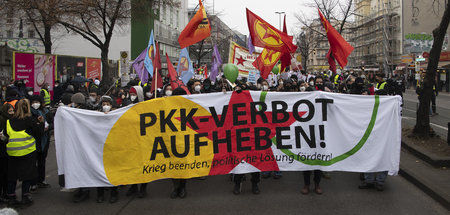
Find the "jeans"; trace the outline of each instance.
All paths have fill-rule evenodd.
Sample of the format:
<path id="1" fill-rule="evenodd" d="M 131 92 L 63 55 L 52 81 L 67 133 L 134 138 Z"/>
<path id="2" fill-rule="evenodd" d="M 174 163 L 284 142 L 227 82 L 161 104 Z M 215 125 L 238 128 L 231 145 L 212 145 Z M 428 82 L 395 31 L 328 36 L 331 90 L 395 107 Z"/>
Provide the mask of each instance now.
<path id="1" fill-rule="evenodd" d="M 7 192 L 9 196 L 11 196 L 15 195 L 15 193 L 17 181 L 8 181 L 8 185 Z M 22 182 L 22 195 L 30 193 L 30 188 L 32 181 L 33 180 L 26 180 Z"/>
<path id="2" fill-rule="evenodd" d="M 382 172 L 376 172 L 368 173 L 364 173 L 364 181 L 367 183 L 371 183 L 369 184 L 376 183 L 380 185 L 384 185 L 386 178 L 388 174 L 387 170 Z"/>

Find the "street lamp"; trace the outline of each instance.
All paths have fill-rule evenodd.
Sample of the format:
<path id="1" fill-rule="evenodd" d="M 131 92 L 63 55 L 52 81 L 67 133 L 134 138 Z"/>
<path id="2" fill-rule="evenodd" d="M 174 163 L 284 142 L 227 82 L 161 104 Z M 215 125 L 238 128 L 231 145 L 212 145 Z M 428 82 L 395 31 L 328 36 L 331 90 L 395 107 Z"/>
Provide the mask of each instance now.
<path id="1" fill-rule="evenodd" d="M 281 15 L 286 13 L 284 12 L 274 12 L 279 15 L 279 26 L 280 32 L 282 30 L 281 27 Z"/>

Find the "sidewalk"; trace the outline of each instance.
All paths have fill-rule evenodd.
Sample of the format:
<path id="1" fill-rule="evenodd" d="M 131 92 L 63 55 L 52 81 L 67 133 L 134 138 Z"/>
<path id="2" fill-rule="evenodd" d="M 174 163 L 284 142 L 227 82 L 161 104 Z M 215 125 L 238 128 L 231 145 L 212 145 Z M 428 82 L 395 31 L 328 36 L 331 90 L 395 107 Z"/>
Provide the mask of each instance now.
<path id="1" fill-rule="evenodd" d="M 415 185 L 450 211 L 450 169 L 447 167 L 435 167 L 415 156 L 407 150 L 417 150 L 413 153 L 423 153 L 418 149 L 412 149 L 406 146 L 402 146 L 400 166 L 400 170 L 399 174 L 409 181 Z M 427 156 L 424 152 L 421 157 Z M 445 159 L 450 160 L 450 157 Z"/>

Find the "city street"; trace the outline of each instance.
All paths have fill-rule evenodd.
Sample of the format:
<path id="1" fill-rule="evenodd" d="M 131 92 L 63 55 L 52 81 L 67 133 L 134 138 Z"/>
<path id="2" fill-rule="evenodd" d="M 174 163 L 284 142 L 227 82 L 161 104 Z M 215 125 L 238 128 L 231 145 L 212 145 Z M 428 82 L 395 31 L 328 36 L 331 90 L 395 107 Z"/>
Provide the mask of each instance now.
<path id="1" fill-rule="evenodd" d="M 319 196 L 313 192 L 306 196 L 299 193 L 303 185 L 302 175 L 298 172 L 285 172 L 283 178 L 278 180 L 272 179 L 263 179 L 260 185 L 261 195 L 255 195 L 251 194 L 251 185 L 249 181 L 244 182 L 241 195 L 236 196 L 232 193 L 233 185 L 228 175 L 208 177 L 204 180 L 194 179 L 189 180 L 187 184 L 188 196 L 184 199 L 169 199 L 173 183 L 169 180 L 162 180 L 153 182 L 147 187 L 148 195 L 145 199 L 124 196 L 128 187 L 119 187 L 119 201 L 114 204 L 108 203 L 109 191 L 105 192 L 106 201 L 100 204 L 96 203 L 96 190 L 91 188 L 90 199 L 81 203 L 72 203 L 72 193 L 60 192 L 58 181 L 54 147 L 52 146 L 48 159 L 47 180 L 53 187 L 46 189 L 39 189 L 33 196 L 35 200 L 34 205 L 26 209 L 19 210 L 19 214 L 162 214 L 299 214 L 305 212 L 309 214 L 442 214 L 448 214 L 447 210 L 423 192 L 401 176 L 389 176 L 383 193 L 375 190 L 358 190 L 359 181 L 359 173 L 331 172 L 331 179 L 323 179 L 321 184 L 324 194 Z"/>
<path id="2" fill-rule="evenodd" d="M 438 115 L 430 117 L 430 124 L 436 133 L 444 139 L 446 139 L 448 130 L 447 123 L 450 122 L 450 94 L 446 92 L 440 92 L 436 98 L 436 108 Z M 416 112 L 418 103 L 418 99 L 417 95 L 412 87 L 410 90 L 406 90 L 406 93 L 404 93 L 403 102 L 404 100 L 403 113 L 403 117 L 402 117 L 404 125 L 412 127 L 416 124 Z"/>

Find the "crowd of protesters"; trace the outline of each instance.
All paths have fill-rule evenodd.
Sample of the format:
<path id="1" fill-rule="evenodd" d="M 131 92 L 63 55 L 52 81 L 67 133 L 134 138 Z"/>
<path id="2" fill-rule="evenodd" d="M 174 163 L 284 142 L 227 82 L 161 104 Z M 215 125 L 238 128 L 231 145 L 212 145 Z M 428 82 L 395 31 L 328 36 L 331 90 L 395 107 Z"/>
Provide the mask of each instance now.
<path id="1" fill-rule="evenodd" d="M 120 86 L 121 81 L 117 81 L 108 86 L 97 79 L 86 82 L 74 82 L 60 83 L 56 81 L 53 87 L 53 100 L 49 93 L 51 85 L 45 84 L 39 89 L 27 88 L 22 80 L 18 80 L 7 86 L 2 87 L 2 103 L 0 121 L 1 131 L 0 163 L 1 167 L 0 176 L 0 201 L 11 207 L 27 207 L 33 203 L 32 193 L 51 186 L 45 181 L 45 170 L 47 153 L 49 149 L 51 136 L 53 128 L 53 118 L 58 106 L 65 106 L 107 113 L 119 108 L 160 97 L 184 95 L 188 92 L 181 88 L 172 89 L 168 78 L 163 76 L 164 84 L 162 88 L 155 90 L 151 85 L 151 80 L 144 84 L 137 78 L 133 79 L 125 86 Z M 224 76 L 218 77 L 215 83 L 208 79 L 191 79 L 186 85 L 191 94 L 248 90 L 261 91 L 296 92 L 315 91 L 323 91 L 337 93 L 368 95 L 402 95 L 405 88 L 401 77 L 395 76 L 385 82 L 383 73 L 376 73 L 361 74 L 350 72 L 338 73 L 333 75 L 331 72 L 311 73 L 291 71 L 277 75 L 271 74 L 268 79 L 259 78 L 255 83 L 249 83 L 246 78 L 239 79 L 234 83 L 230 83 Z M 368 173 L 361 174 L 362 184 L 358 187 L 361 189 L 374 188 L 381 191 L 388 172 Z M 323 191 L 320 186 L 323 171 L 316 170 L 303 172 L 304 180 L 304 186 L 301 192 L 306 195 L 310 192 L 311 174 L 313 174 L 314 192 L 320 195 Z M 186 179 L 172 179 L 174 186 L 170 198 L 186 198 Z M 137 195 L 140 199 L 147 196 L 147 184 L 129 185 L 126 196 Z M 89 199 L 90 188 L 80 188 L 73 191 L 73 202 L 81 202 Z M 233 194 L 239 195 L 241 191 L 241 185 L 246 175 L 236 174 L 231 177 L 234 182 Z M 260 173 L 251 173 L 252 190 L 253 194 L 259 194 Z M 118 187 L 106 188 L 110 193 L 109 203 L 114 203 L 118 201 Z M 282 178 L 282 172 L 263 172 L 261 177 L 266 178 L 273 176 L 276 180 Z M 96 201 L 100 203 L 105 201 L 105 188 L 98 188 Z M 16 196 L 16 185 L 18 180 L 22 182 L 22 189 L 21 202 Z M 63 177 L 60 181 L 60 186 L 64 186 Z M 63 192 L 68 190 L 62 187 Z"/>

